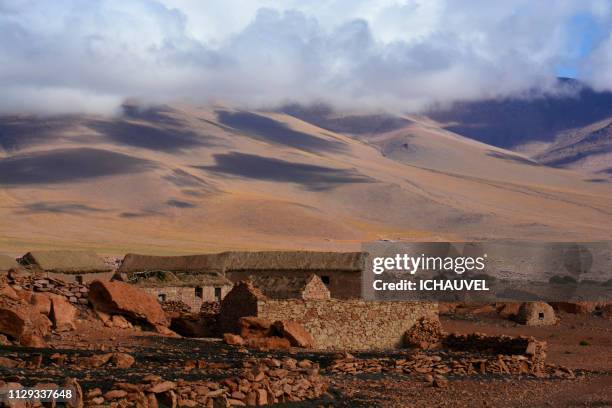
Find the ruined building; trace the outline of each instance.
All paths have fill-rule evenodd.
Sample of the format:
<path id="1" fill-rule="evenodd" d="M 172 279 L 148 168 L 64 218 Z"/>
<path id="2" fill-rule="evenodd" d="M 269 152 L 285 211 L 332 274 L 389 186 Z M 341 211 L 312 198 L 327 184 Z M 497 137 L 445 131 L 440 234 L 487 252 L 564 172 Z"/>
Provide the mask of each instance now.
<path id="1" fill-rule="evenodd" d="M 232 287 L 232 283 L 220 274 L 215 272 L 190 273 L 186 272 L 154 271 L 123 273 L 114 278 L 130 283 L 139 287 L 151 294 L 160 302 L 171 301 L 179 301 L 188 306 L 192 312 L 199 312 L 201 307 L 204 302 L 220 302 Z"/>
<path id="2" fill-rule="evenodd" d="M 223 332 L 239 333 L 239 318 L 246 316 L 254 316 L 271 322 L 293 320 L 301 323 L 315 341 L 315 349 L 349 349 L 356 350 L 401 348 L 403 333 L 424 317 L 437 319 L 437 304 L 422 302 L 390 301 L 365 301 L 357 299 L 274 299 L 268 297 L 250 281 L 237 283 L 222 301 L 219 322 Z"/>
<path id="3" fill-rule="evenodd" d="M 314 275 L 318 276 L 328 289 L 332 298 L 358 298 L 361 294 L 361 273 L 365 265 L 365 254 L 360 252 L 341 253 L 335 252 L 279 251 L 261 251 L 257 252 L 225 252 L 221 253 L 183 256 L 154 256 L 131 254 L 126 255 L 119 270 L 120 274 L 151 271 L 164 271 L 186 273 L 220 273 L 234 283 L 247 279 L 295 279 L 290 286 L 298 283 L 298 279 L 304 281 Z M 281 280 L 277 281 L 282 284 Z"/>

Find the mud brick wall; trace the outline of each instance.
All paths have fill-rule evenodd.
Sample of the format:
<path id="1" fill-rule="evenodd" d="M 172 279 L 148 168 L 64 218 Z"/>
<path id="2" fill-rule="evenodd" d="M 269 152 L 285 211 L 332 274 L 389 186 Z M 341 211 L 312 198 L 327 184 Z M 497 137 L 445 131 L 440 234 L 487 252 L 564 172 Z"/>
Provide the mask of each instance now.
<path id="1" fill-rule="evenodd" d="M 323 349 L 348 349 L 353 350 L 386 349 L 401 347 L 403 333 L 422 317 L 437 317 L 437 304 L 420 302 L 368 302 L 361 300 L 339 300 L 335 299 L 327 300 L 266 300 L 257 300 L 257 316 L 271 321 L 282 320 L 294 320 L 303 324 L 306 329 L 314 338 L 316 348 Z"/>
<path id="2" fill-rule="evenodd" d="M 332 298 L 343 299 L 355 299 L 361 297 L 361 273 L 357 271 L 325 270 L 240 270 L 226 271 L 226 277 L 235 283 L 239 281 L 247 279 L 251 275 L 277 276 L 281 277 L 289 275 L 292 276 L 300 276 L 307 277 L 313 274 L 317 275 L 325 282 L 330 282 L 326 284 L 330 292 Z"/>
<path id="3" fill-rule="evenodd" d="M 200 311 L 200 308 L 203 302 L 210 302 L 215 301 L 214 287 L 202 287 L 202 298 L 196 296 L 195 289 L 194 287 L 172 287 L 143 287 L 142 289 L 154 296 L 156 299 L 160 300 L 160 295 L 165 295 L 165 301 L 181 301 L 191 308 L 191 312 L 196 313 Z M 225 296 L 230 288 L 231 287 L 221 287 L 221 297 Z"/>

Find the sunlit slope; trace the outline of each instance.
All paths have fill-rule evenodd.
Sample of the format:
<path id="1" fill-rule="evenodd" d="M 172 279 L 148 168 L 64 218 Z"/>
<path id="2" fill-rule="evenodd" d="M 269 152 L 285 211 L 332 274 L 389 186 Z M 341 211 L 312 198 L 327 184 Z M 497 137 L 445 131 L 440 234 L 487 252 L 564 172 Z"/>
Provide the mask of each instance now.
<path id="1" fill-rule="evenodd" d="M 377 239 L 402 239 L 406 240 L 512 238 L 589 240 L 610 237 L 612 230 L 612 189 L 607 183 L 586 182 L 580 174 L 538 165 L 517 154 L 464 139 L 437 127 L 436 123 L 416 118 L 397 130 L 358 138 L 326 130 L 284 114 L 240 111 L 225 107 L 197 108 L 187 106 L 141 109 L 129 105 L 121 117 L 62 117 L 41 119 L 25 116 L 0 119 L 0 252 L 16 253 L 38 247 L 89 247 L 108 254 L 132 251 L 155 253 L 186 253 L 232 249 L 356 249 L 362 241 Z"/>

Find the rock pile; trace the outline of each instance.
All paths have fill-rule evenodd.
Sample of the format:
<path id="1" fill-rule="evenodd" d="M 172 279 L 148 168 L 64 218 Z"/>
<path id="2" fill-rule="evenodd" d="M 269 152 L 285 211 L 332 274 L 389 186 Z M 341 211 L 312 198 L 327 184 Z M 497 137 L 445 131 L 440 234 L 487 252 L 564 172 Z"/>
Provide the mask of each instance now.
<path id="1" fill-rule="evenodd" d="M 45 347 L 44 338 L 52 328 L 57 332 L 66 331 L 75 329 L 75 322 L 78 310 L 65 296 L 47 292 L 33 292 L 24 288 L 32 287 L 23 284 L 29 280 L 21 280 L 16 284 L 15 276 L 13 275 L 0 283 L 0 334 L 7 336 L 4 342 L 8 343 L 8 338 L 23 346 L 36 347 Z"/>
<path id="2" fill-rule="evenodd" d="M 418 352 L 404 358 L 373 358 L 367 359 L 345 358 L 334 360 L 328 370 L 333 373 L 355 374 L 370 373 L 392 373 L 419 376 L 428 382 L 432 383 L 441 376 L 464 376 L 489 374 L 528 375 L 539 377 L 549 376 L 564 377 L 574 377 L 574 373 L 566 367 L 559 367 L 551 365 L 540 365 L 538 361 L 534 361 L 530 356 L 522 355 L 475 356 L 462 353 L 446 353 L 442 352 L 434 355 Z"/>
<path id="3" fill-rule="evenodd" d="M 163 310 L 167 313 L 176 314 L 180 315 L 181 314 L 191 314 L 191 310 L 190 306 L 185 303 L 181 301 L 171 300 L 167 300 L 169 301 L 164 301 L 160 303 Z"/>
<path id="4" fill-rule="evenodd" d="M 224 334 L 224 339 L 226 343 L 231 345 L 246 346 L 259 349 L 287 349 L 291 347 L 310 348 L 314 347 L 314 340 L 302 325 L 294 321 L 276 321 L 274 323 L 264 319 L 252 316 L 248 316 L 239 318 L 240 335 L 229 333 Z"/>
<path id="5" fill-rule="evenodd" d="M 423 317 L 414 325 L 404 333 L 403 340 L 404 346 L 412 348 L 428 349 L 437 348 L 440 346 L 440 342 L 444 335 L 440 321 L 437 319 Z"/>
<path id="6" fill-rule="evenodd" d="M 108 392 L 103 392 L 99 387 L 85 392 L 86 406 L 91 407 L 117 406 L 122 407 L 156 407 L 160 406 L 175 407 L 202 407 L 261 406 L 279 403 L 294 402 L 317 398 L 327 390 L 327 383 L 319 374 L 319 367 L 307 359 L 299 361 L 288 357 L 280 360 L 270 358 L 261 360 L 251 359 L 244 362 L 242 371 L 238 376 L 224 379 L 220 381 L 186 381 L 181 379 L 177 381 L 169 381 L 152 374 L 145 376 L 141 384 L 115 383 Z"/>

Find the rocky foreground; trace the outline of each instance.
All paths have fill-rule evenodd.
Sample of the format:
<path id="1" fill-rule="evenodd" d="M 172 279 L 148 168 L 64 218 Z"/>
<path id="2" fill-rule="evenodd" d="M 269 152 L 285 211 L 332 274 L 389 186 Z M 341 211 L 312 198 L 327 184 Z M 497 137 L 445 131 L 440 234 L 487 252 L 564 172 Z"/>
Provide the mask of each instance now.
<path id="1" fill-rule="evenodd" d="M 3 346 L 0 350 L 0 386 L 16 389 L 22 387 L 70 387 L 76 394 L 66 405 L 72 407 L 185 407 L 277 406 L 414 407 L 445 406 L 598 406 L 612 405 L 612 371 L 606 361 L 610 353 L 599 355 L 599 368 L 583 369 L 579 366 L 558 364 L 550 361 L 548 344 L 531 336 L 446 333 L 438 320 L 424 319 L 404 334 L 405 349 L 354 353 L 317 351 L 310 349 L 308 334 L 292 322 L 266 322 L 256 318 L 242 318 L 240 335 L 226 335 L 225 340 L 184 338 L 170 329 L 173 313 L 166 313 L 158 303 L 137 289 L 121 283 L 96 282 L 89 286 L 11 274 L 0 285 L 0 330 Z M 60 406 L 50 402 L 28 401 L 3 405 L 17 407 Z M 598 317 L 596 329 L 606 338 L 607 320 Z M 561 330 L 586 331 L 568 326 Z"/>

